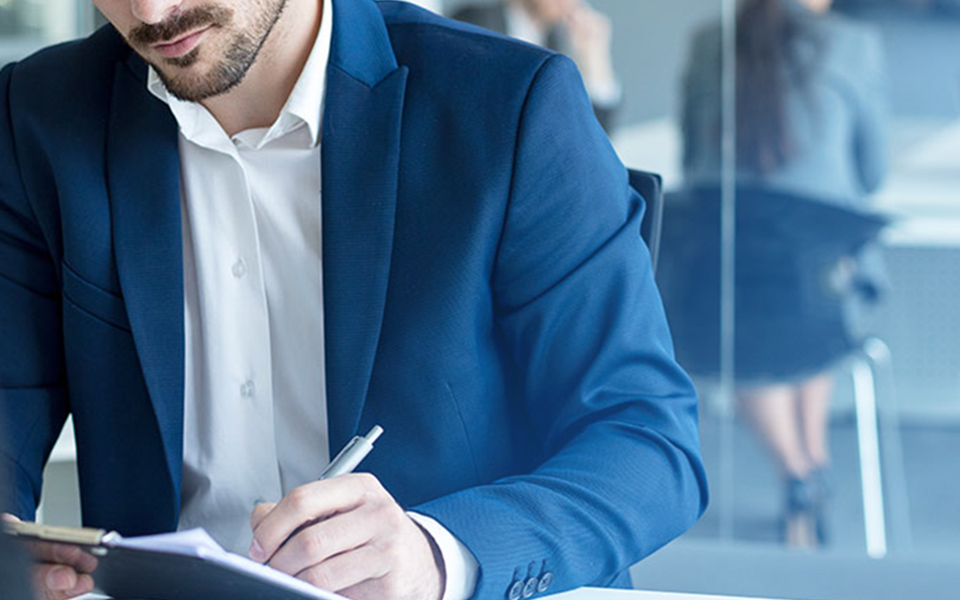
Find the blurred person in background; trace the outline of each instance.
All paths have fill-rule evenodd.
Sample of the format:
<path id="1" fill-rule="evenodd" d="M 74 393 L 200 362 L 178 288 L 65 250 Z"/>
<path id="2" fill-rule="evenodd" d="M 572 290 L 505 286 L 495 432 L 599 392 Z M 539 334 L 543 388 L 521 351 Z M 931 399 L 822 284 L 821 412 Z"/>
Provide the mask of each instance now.
<path id="1" fill-rule="evenodd" d="M 930 13 L 955 16 L 960 14 L 960 0 L 837 0 L 836 7 L 840 10 L 852 10 L 885 8 L 904 9 L 924 13 Z"/>
<path id="2" fill-rule="evenodd" d="M 873 30 L 830 13 L 832 0 L 745 0 L 739 10 L 737 44 L 737 188 L 754 192 L 738 193 L 736 379 L 738 407 L 772 453 L 785 480 L 785 505 L 781 532 L 787 545 L 811 547 L 827 542 L 826 507 L 830 458 L 827 436 L 828 410 L 833 388 L 832 366 L 856 345 L 858 317 L 867 301 L 874 301 L 884 285 L 884 272 L 875 247 L 833 260 L 828 273 L 800 273 L 793 281 L 814 281 L 822 298 L 832 298 L 840 317 L 825 329 L 825 317 L 802 307 L 810 289 L 774 289 L 789 280 L 788 269 L 806 269 L 802 255 L 817 251 L 815 243 L 794 245 L 792 259 L 773 258 L 772 243 L 750 256 L 742 256 L 741 218 L 749 200 L 774 201 L 763 194 L 810 199 L 813 207 L 841 208 L 856 217 L 865 206 L 868 195 L 879 187 L 886 171 L 884 129 L 885 78 L 881 39 Z M 721 169 L 721 28 L 716 24 L 700 32 L 694 41 L 683 89 L 684 174 L 687 188 L 719 188 Z M 782 356 L 793 365 L 770 366 L 772 356 Z M 750 281 L 771 264 L 763 282 Z M 787 223 L 779 240 L 800 225 Z M 817 236 L 820 226 L 807 227 L 807 236 Z M 684 348 L 678 339 L 678 356 L 683 364 Z M 785 336 L 773 332 L 792 331 L 797 335 Z M 676 329 L 679 325 L 677 315 L 670 315 Z M 824 228 L 832 225 L 823 217 Z"/>
<path id="3" fill-rule="evenodd" d="M 491 4 L 471 4 L 459 9 L 453 14 L 453 18 L 489 29 L 537 45 L 569 55 L 578 65 L 597 117 L 608 134 L 612 133 L 622 98 L 622 90 L 613 68 L 611 52 L 611 24 L 607 17 L 593 8 L 584 0 L 505 0 Z"/>

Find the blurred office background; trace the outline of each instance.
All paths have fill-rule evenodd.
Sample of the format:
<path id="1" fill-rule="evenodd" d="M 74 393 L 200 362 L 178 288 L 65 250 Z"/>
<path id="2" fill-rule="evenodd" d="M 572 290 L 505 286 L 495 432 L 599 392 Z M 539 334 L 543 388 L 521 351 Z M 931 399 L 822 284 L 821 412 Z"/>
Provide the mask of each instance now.
<path id="1" fill-rule="evenodd" d="M 867 25 L 878 32 L 884 48 L 886 85 L 883 153 L 889 158 L 881 185 L 858 208 L 888 215 L 892 220 L 876 241 L 887 281 L 877 304 L 861 315 L 863 333 L 872 341 L 831 367 L 835 383 L 829 412 L 830 480 L 829 541 L 798 550 L 783 543 L 784 492 L 781 472 L 737 407 L 735 365 L 724 353 L 732 347 L 729 318 L 717 342 L 720 372 L 699 377 L 703 450 L 712 484 L 712 504 L 695 529 L 634 569 L 638 588 L 806 599 L 956 598 L 960 583 L 960 307 L 960 114 L 960 0 L 836 0 L 832 10 L 838 17 Z M 613 65 L 622 89 L 622 102 L 610 137 L 627 166 L 663 174 L 668 195 L 666 220 L 670 219 L 670 201 L 690 185 L 685 181 L 682 112 L 695 35 L 714 25 L 722 32 L 715 57 L 697 60 L 696 69 L 714 69 L 719 116 L 715 152 L 736 147 L 731 107 L 736 89 L 736 53 L 719 54 L 735 30 L 737 0 L 591 0 L 592 6 L 611 20 Z M 0 0 L 0 61 L 13 60 L 43 46 L 84 34 L 100 23 L 87 0 Z M 48 468 L 42 518 L 59 524 L 79 522 L 69 426 Z M 716 263 L 723 286 L 704 286 L 720 314 L 736 316 L 733 269 L 736 230 L 717 218 L 715 235 L 719 241 Z M 732 219 L 737 208 L 737 184 L 730 154 L 717 173 L 719 212 Z M 466 0 L 423 0 L 431 10 L 450 15 L 467 4 Z M 665 255 L 660 276 L 669 278 L 670 257 Z M 667 304 L 671 320 L 679 314 Z"/>

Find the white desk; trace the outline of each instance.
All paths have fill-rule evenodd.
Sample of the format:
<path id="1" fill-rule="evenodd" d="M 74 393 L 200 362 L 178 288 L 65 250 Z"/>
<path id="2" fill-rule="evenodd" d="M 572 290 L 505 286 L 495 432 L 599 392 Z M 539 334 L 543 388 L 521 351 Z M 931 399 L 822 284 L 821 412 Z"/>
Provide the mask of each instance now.
<path id="1" fill-rule="evenodd" d="M 549 596 L 549 600 L 746 600 L 740 597 L 685 594 L 629 590 L 612 590 L 592 588 L 582 588 L 575 591 Z"/>

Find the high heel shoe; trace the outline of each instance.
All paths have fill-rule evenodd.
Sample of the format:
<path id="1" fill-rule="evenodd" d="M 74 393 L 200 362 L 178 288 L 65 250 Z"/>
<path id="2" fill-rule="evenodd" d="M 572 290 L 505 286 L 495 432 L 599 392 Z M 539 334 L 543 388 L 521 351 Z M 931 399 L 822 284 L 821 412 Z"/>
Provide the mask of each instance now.
<path id="1" fill-rule="evenodd" d="M 833 492 L 832 480 L 829 468 L 821 467 L 811 473 L 809 479 L 812 483 L 813 491 L 815 526 L 817 538 L 821 547 L 830 543 L 830 529 L 829 518 Z"/>
<path id="2" fill-rule="evenodd" d="M 811 481 L 797 478 L 788 478 L 785 484 L 785 508 L 782 520 L 782 539 L 785 545 L 794 548 L 816 548 L 819 544 L 819 537 L 817 529 L 816 504 L 815 491 Z"/>

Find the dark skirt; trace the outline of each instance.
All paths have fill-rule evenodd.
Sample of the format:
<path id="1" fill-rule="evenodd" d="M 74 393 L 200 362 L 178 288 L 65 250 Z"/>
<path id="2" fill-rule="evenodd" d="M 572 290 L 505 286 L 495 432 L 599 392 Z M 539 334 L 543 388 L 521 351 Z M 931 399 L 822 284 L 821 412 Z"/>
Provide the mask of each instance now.
<path id="1" fill-rule="evenodd" d="M 847 321 L 847 306 L 856 290 L 851 279 L 842 276 L 841 263 L 855 255 L 881 228 L 884 220 L 766 190 L 739 190 L 737 199 L 735 281 L 735 382 L 740 387 L 800 382 L 827 370 L 859 345 Z M 658 276 L 679 362 L 694 376 L 718 377 L 720 372 L 721 256 L 719 192 L 702 191 L 668 198 L 665 208 L 660 269 Z"/>

